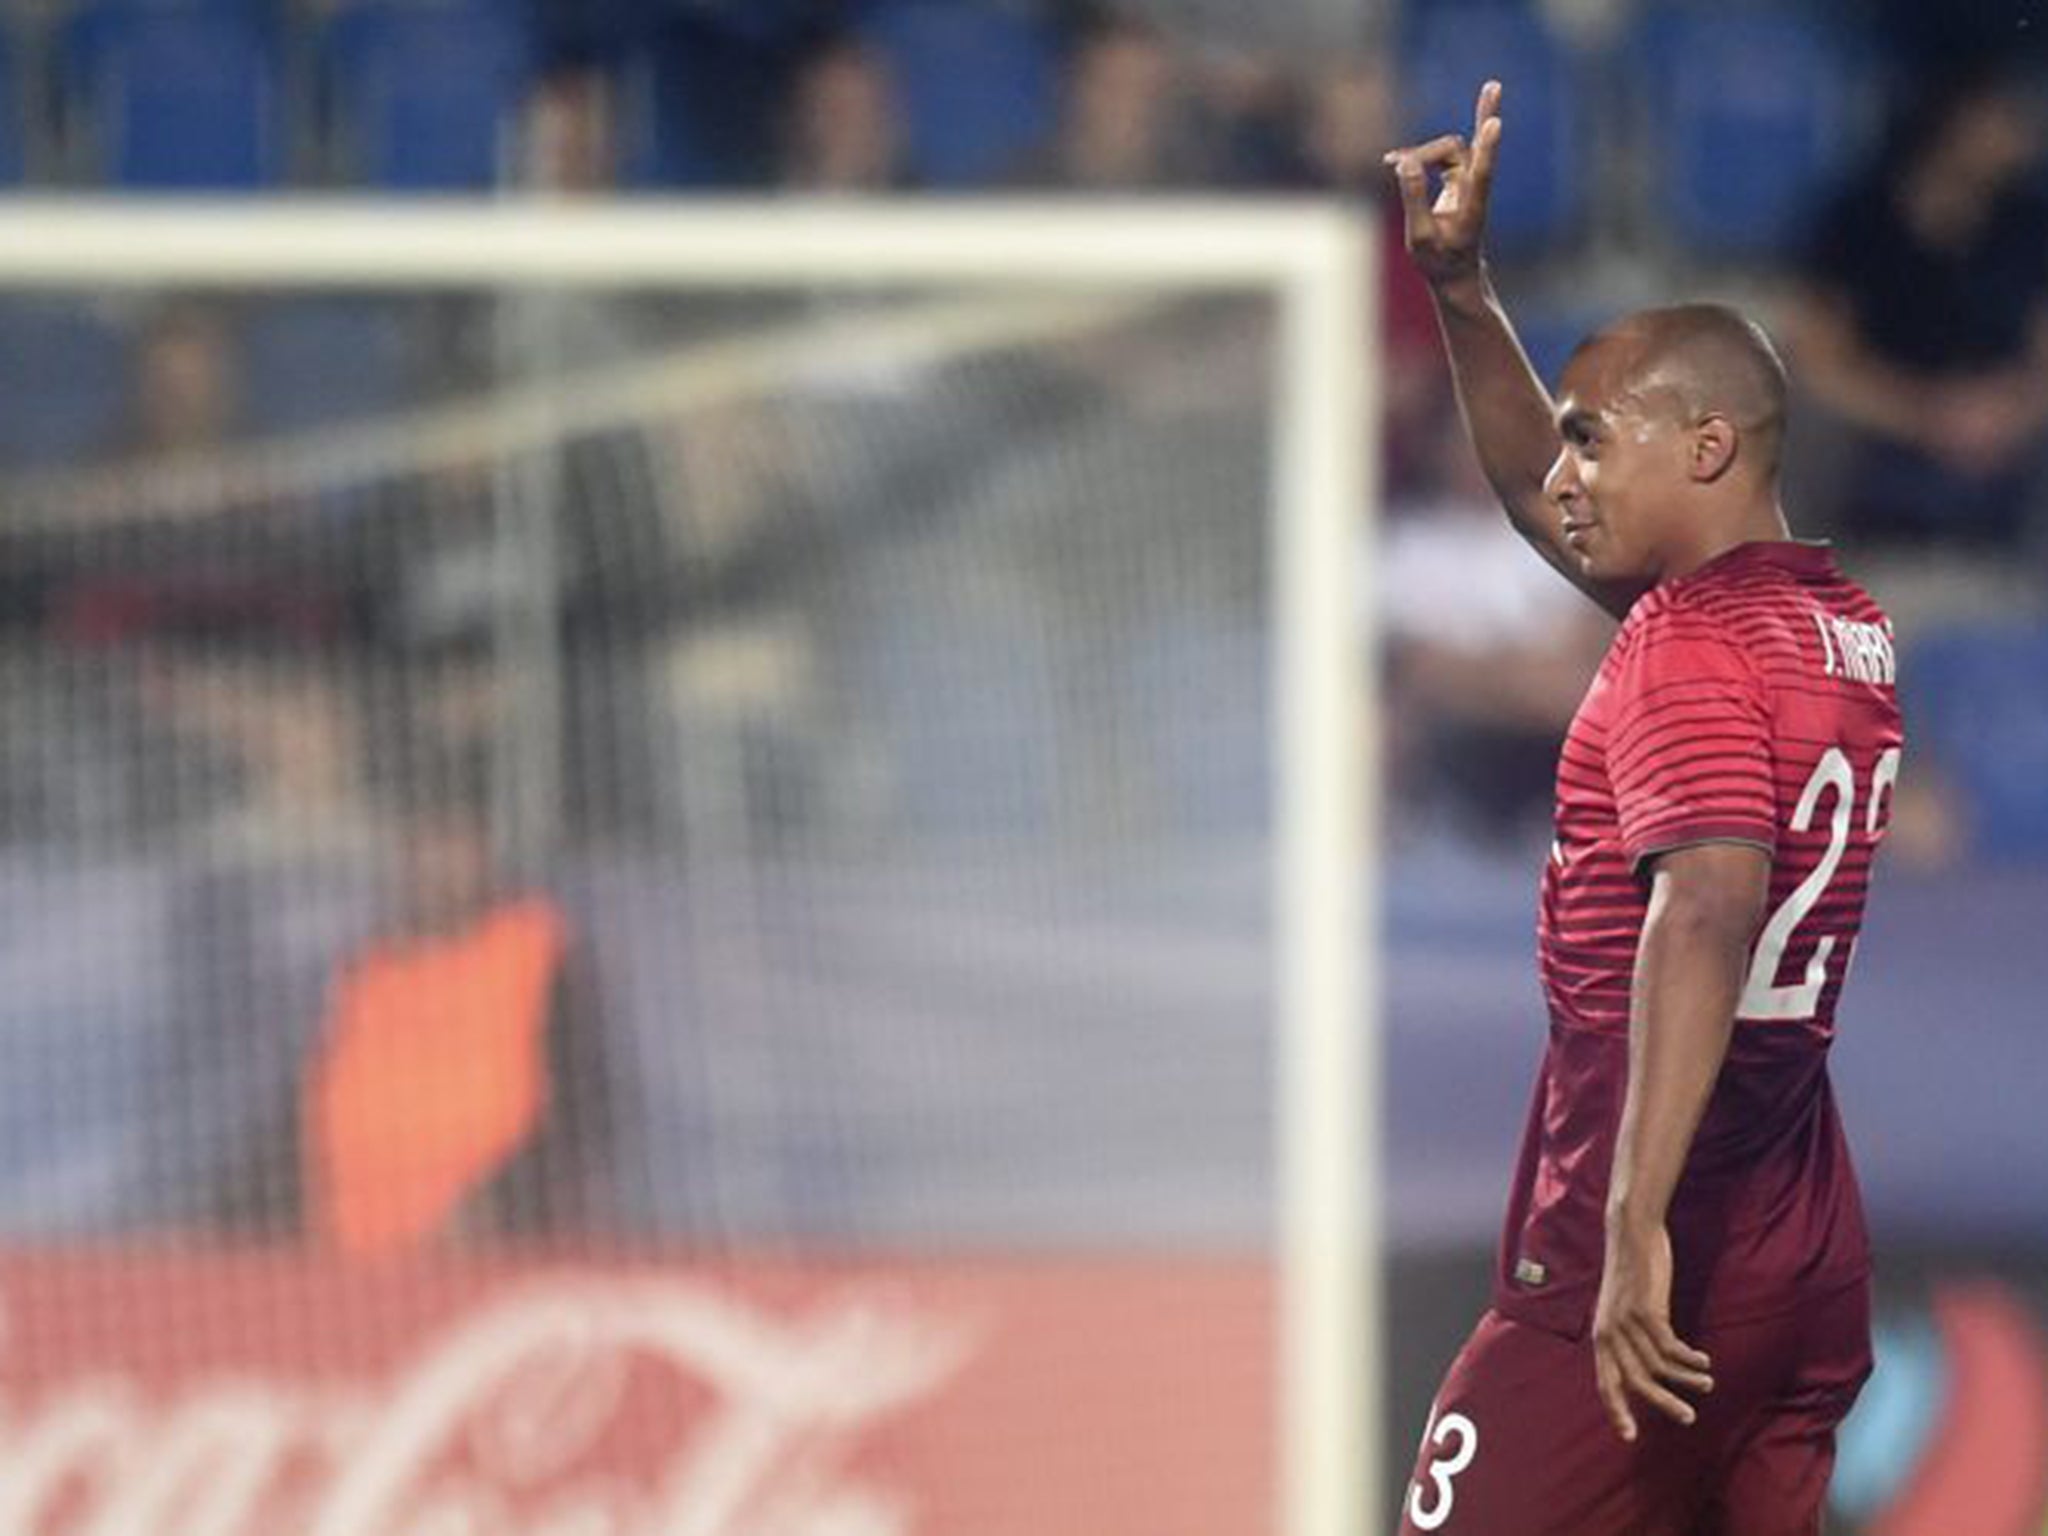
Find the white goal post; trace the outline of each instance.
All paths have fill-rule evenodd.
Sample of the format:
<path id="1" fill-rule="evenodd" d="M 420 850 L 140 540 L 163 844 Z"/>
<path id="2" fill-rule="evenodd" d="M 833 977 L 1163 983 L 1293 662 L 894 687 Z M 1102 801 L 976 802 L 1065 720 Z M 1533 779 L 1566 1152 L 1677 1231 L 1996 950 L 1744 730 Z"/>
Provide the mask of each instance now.
<path id="1" fill-rule="evenodd" d="M 909 283 L 1055 290 L 1270 293 L 1280 319 L 1273 396 L 1276 861 L 1272 876 L 1276 965 L 1281 1389 L 1277 1461 L 1285 1536 L 1361 1536 L 1388 1508 L 1376 1395 L 1383 1381 L 1377 932 L 1378 767 L 1366 744 L 1378 682 L 1359 640 L 1373 632 L 1373 592 L 1359 589 L 1354 548 L 1378 497 L 1369 423 L 1377 420 L 1376 244 L 1354 215 L 1325 205 L 1210 203 L 1064 205 L 1001 201 L 966 204 L 654 203 L 602 206 L 516 201 L 489 204 L 312 202 L 142 204 L 26 198 L 0 211 L 0 291 L 248 288 L 758 288 L 773 284 L 830 289 Z"/>

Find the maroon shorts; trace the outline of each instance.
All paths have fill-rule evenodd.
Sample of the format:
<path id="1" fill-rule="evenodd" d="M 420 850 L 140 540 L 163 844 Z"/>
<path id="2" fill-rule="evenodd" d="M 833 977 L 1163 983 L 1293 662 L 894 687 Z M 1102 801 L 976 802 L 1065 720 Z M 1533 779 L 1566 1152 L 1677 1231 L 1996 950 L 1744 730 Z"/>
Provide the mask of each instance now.
<path id="1" fill-rule="evenodd" d="M 1487 1313 L 1455 1360 L 1437 1396 L 1402 1508 L 1403 1536 L 1819 1536 L 1836 1435 L 1871 1368 L 1869 1287 L 1861 1283 L 1785 1315 L 1713 1330 L 1689 1340 L 1711 1355 L 1715 1391 L 1692 1399 L 1700 1414 L 1694 1426 L 1680 1426 L 1646 1404 L 1636 1404 L 1639 1438 L 1632 1446 L 1615 1435 L 1597 1395 L 1591 1344 Z"/>

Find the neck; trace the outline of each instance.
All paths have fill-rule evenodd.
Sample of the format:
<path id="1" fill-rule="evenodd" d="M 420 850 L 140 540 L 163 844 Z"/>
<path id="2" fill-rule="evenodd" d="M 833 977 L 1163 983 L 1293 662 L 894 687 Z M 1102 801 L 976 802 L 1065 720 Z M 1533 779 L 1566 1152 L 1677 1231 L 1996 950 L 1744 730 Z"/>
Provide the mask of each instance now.
<path id="1" fill-rule="evenodd" d="M 1746 504 L 1738 515 L 1723 519 L 1703 519 L 1697 535 L 1667 560 L 1661 578 L 1667 580 L 1688 575 L 1733 549 L 1749 543 L 1788 540 L 1791 536 L 1787 521 L 1775 497 L 1767 497 Z"/>

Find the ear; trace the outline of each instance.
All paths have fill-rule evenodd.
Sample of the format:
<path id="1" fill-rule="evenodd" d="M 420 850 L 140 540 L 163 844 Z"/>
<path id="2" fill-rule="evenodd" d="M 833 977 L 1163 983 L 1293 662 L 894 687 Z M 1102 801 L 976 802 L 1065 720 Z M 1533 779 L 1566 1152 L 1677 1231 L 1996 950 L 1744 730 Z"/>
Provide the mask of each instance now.
<path id="1" fill-rule="evenodd" d="M 1688 462 L 1689 476 L 1696 483 L 1704 484 L 1717 481 L 1731 469 L 1736 459 L 1739 439 L 1738 430 L 1732 422 L 1720 415 L 1708 415 L 1696 424 L 1692 431 Z"/>

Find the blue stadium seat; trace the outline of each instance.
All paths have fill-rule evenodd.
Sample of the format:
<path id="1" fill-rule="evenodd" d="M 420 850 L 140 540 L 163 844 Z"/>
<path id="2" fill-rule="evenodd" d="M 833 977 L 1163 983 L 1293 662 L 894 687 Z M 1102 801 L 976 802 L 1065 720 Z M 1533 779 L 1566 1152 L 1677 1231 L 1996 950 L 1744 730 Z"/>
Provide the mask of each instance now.
<path id="1" fill-rule="evenodd" d="M 1050 135 L 1057 110 L 1057 53 L 1045 25 L 1013 8 L 938 0 L 878 0 L 867 6 L 860 31 L 891 60 L 907 121 L 910 167 L 918 182 L 936 188 L 973 187 L 1001 179 Z"/>
<path id="2" fill-rule="evenodd" d="M 1796 8 L 1672 3 L 1644 15 L 1631 51 L 1641 61 L 1647 141 L 1656 150 L 1654 208 L 1671 238 L 1691 254 L 1737 259 L 1781 252 L 1798 237 L 1817 190 L 1834 181 L 1857 146 L 1856 72 L 1837 41 Z"/>
<path id="3" fill-rule="evenodd" d="M 521 98 L 534 66 L 534 44 L 523 8 L 503 0 L 365 0 L 341 14 L 327 37 L 326 68 L 351 171 L 363 182 L 393 191 L 449 191 L 488 188 L 499 182 Z"/>
<path id="4" fill-rule="evenodd" d="M 319 297 L 281 301 L 252 316 L 243 337 L 244 392 L 250 425 L 260 435 L 283 434 L 399 411 L 414 396 L 414 336 L 401 307 L 372 299 Z"/>
<path id="5" fill-rule="evenodd" d="M 1928 634 L 1906 649 L 1901 659 L 1901 683 L 1917 749 L 1939 763 L 1968 799 L 1978 856 L 1989 860 L 2048 859 L 2048 692 L 2048 624 L 1962 625 Z"/>
<path id="6" fill-rule="evenodd" d="M 0 304 L 0 401 L 0 463 L 12 468 L 55 467 L 106 452 L 115 442 L 130 392 L 129 350 L 120 332 L 89 309 L 72 302 L 21 300 Z"/>
<path id="7" fill-rule="evenodd" d="M 288 142 L 275 40 L 249 0 L 218 0 L 212 5 L 147 4 L 140 0 L 109 0 L 81 12 L 64 33 L 65 71 L 73 106 L 91 142 L 98 175 L 122 187 L 151 191 L 256 189 L 276 183 L 283 172 Z"/>
<path id="8" fill-rule="evenodd" d="M 1402 84 L 1407 132 L 1417 140 L 1451 132 L 1470 135 L 1477 83 L 1491 76 L 1508 83 L 1504 113 L 1510 125 L 1497 174 L 1489 232 L 1496 249 L 1512 254 L 1533 254 L 1568 242 L 1582 232 L 1588 169 L 1583 162 L 1592 126 L 1583 108 L 1582 66 L 1534 13 L 1513 5 L 1469 4 L 1423 8 L 1412 13 L 1403 46 Z"/>

